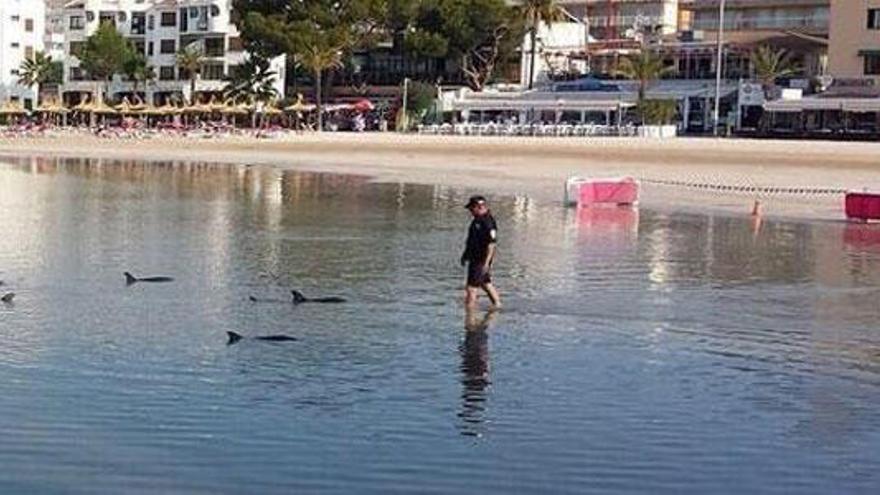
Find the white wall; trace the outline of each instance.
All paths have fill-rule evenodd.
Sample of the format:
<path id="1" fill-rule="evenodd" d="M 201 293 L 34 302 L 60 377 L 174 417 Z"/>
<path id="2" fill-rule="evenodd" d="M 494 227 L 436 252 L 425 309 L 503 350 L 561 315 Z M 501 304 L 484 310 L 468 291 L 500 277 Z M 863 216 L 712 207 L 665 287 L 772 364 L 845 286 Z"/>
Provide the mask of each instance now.
<path id="1" fill-rule="evenodd" d="M 25 58 L 26 52 L 30 49 L 35 53 L 43 50 L 43 38 L 45 27 L 45 7 L 42 1 L 28 0 L 0 0 L 0 101 L 5 101 L 11 98 L 16 98 L 27 103 L 35 101 L 37 88 L 24 88 L 17 84 L 18 77 L 17 72 Z M 28 19 L 34 24 L 31 30 L 25 30 Z"/>
<path id="2" fill-rule="evenodd" d="M 558 52 L 563 53 L 583 51 L 587 36 L 587 25 L 574 22 L 564 22 L 562 23 L 554 23 L 550 26 L 542 23 L 539 27 L 537 35 L 537 50 L 535 60 L 535 84 L 546 82 L 548 78 L 548 66 L 543 53 L 554 54 Z M 528 87 L 531 65 L 531 42 L 530 35 L 525 36 L 522 46 L 520 73 L 520 82 L 523 87 Z"/>

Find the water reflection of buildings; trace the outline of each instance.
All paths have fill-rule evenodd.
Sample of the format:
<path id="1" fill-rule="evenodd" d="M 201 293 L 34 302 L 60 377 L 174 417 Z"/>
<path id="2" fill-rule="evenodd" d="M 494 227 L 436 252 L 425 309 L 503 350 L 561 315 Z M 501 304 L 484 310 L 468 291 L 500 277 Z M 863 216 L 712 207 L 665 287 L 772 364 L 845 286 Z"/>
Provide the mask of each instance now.
<path id="1" fill-rule="evenodd" d="M 490 385 L 489 352 L 489 338 L 488 331 L 494 317 L 495 312 L 488 312 L 481 317 L 474 311 L 466 311 L 465 322 L 465 335 L 459 349 L 461 357 L 461 363 L 460 367 L 462 388 L 461 399 L 461 409 L 457 416 L 461 419 L 460 431 L 463 436 L 483 436 L 487 413 L 488 391 Z"/>

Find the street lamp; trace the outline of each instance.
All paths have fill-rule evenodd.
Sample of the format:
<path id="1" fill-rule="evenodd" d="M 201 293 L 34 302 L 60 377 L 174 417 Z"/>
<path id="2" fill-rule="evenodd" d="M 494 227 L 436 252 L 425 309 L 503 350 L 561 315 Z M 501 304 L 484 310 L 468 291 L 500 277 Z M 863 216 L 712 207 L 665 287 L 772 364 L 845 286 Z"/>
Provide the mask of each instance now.
<path id="1" fill-rule="evenodd" d="M 713 121 L 713 135 L 718 137 L 718 128 L 720 117 L 720 102 L 721 84 L 723 57 L 722 51 L 723 43 L 724 15 L 725 9 L 725 0 L 721 0 L 719 7 L 719 22 L 717 40 L 716 82 Z"/>

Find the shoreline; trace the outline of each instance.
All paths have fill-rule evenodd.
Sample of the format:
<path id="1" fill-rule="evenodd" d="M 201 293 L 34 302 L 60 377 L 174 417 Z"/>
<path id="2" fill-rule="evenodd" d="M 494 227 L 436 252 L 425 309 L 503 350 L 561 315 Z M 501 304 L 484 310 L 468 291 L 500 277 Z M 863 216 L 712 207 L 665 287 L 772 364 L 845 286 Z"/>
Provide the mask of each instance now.
<path id="1" fill-rule="evenodd" d="M 380 182 L 408 182 L 478 190 L 491 194 L 526 195 L 542 201 L 561 201 L 564 180 L 571 175 L 600 176 L 631 176 L 648 181 L 660 180 L 742 187 L 775 187 L 862 190 L 880 190 L 880 143 L 688 138 L 660 140 L 640 138 L 553 138 L 403 135 L 391 133 L 354 134 L 350 133 L 293 134 L 271 139 L 230 136 L 209 139 L 189 137 L 157 137 L 146 139 L 109 139 L 71 132 L 63 136 L 0 138 L 0 158 L 30 156 L 132 159 L 151 161 L 193 161 L 254 165 L 319 172 L 367 175 Z M 843 221 L 842 197 L 709 191 L 680 186 L 660 186 L 647 183 L 643 185 L 641 204 L 649 208 L 745 212 L 757 198 L 765 204 L 765 213 L 771 217 Z"/>

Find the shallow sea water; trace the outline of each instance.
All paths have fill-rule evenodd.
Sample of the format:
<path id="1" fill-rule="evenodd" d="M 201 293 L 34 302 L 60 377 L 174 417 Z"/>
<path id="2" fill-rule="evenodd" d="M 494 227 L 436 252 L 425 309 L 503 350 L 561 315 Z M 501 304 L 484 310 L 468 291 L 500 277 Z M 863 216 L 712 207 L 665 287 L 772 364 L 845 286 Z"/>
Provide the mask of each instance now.
<path id="1" fill-rule="evenodd" d="M 14 303 L 0 307 L 0 493 L 649 493 L 878 493 L 880 481 L 880 226 L 825 222 L 806 223 L 632 209 L 573 210 L 523 197 L 491 197 L 501 233 L 495 275 L 507 307 L 502 312 L 465 315 L 459 301 L 464 272 L 456 264 L 469 218 L 461 206 L 471 191 L 419 185 L 373 183 L 369 178 L 213 164 L 22 158 L 0 163 L 0 292 L 16 291 Z M 350 300 L 342 305 L 250 303 L 249 295 L 284 300 L 292 287 L 311 295 L 340 295 Z M 228 347 L 227 330 L 248 336 L 287 334 L 300 340 L 279 344 L 247 339 Z M 125 270 L 144 276 L 173 275 L 174 283 L 124 285 Z"/>

